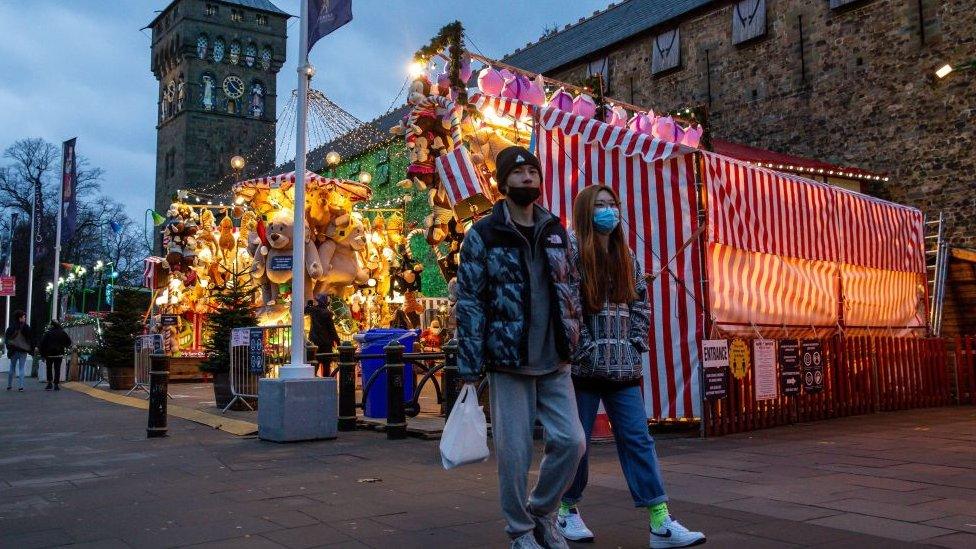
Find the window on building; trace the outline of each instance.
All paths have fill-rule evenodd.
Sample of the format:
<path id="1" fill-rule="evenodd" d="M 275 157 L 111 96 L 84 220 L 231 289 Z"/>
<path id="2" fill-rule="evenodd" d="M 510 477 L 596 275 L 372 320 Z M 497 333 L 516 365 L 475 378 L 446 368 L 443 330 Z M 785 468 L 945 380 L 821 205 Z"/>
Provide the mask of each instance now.
<path id="1" fill-rule="evenodd" d="M 258 14 L 256 17 L 256 21 L 258 25 L 267 26 L 268 24 L 268 18 L 266 15 Z"/>
<path id="2" fill-rule="evenodd" d="M 218 8 L 216 5 L 212 4 L 207 4 L 205 8 L 205 14 L 208 16 L 216 16 Z"/>
<path id="3" fill-rule="evenodd" d="M 239 10 L 231 10 L 231 20 L 234 22 L 242 22 L 243 20 L 243 13 Z"/>
<path id="4" fill-rule="evenodd" d="M 603 88 L 603 94 L 606 95 L 611 93 L 610 86 L 610 77 L 611 63 L 609 57 L 604 57 L 599 59 L 588 62 L 587 67 L 587 74 L 591 77 L 598 75 L 600 75 Z"/>

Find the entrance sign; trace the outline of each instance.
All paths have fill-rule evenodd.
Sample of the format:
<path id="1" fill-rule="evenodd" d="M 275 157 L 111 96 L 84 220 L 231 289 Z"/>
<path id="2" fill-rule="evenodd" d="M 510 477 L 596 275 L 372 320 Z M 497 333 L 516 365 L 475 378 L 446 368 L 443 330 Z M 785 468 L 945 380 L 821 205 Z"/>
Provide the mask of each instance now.
<path id="1" fill-rule="evenodd" d="M 724 339 L 717 340 L 702 340 L 703 354 L 704 396 L 708 399 L 721 399 L 727 397 L 728 392 L 729 359 L 728 340 Z"/>

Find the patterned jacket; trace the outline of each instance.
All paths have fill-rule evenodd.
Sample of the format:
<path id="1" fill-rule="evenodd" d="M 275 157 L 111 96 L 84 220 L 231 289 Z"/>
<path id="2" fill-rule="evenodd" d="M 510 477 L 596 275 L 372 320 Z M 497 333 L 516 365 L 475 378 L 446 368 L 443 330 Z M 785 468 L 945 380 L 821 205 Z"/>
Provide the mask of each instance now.
<path id="1" fill-rule="evenodd" d="M 531 316 L 531 300 L 529 283 L 529 244 L 510 219 L 503 200 L 493 207 L 491 214 L 475 223 L 465 236 L 461 249 L 457 280 L 456 316 L 458 346 L 458 365 L 461 376 L 468 380 L 476 379 L 484 370 L 494 368 L 517 369 L 526 365 L 528 353 L 528 320 Z M 581 310 L 578 293 L 572 290 L 571 271 L 568 255 L 568 235 L 558 219 L 545 209 L 537 206 L 536 217 L 542 225 L 536 232 L 537 242 L 541 242 L 546 254 L 549 284 L 547 288 L 537 288 L 533 290 L 550 292 L 551 314 L 557 327 L 555 341 L 559 357 L 568 363 L 574 355 L 580 334 Z"/>
<path id="2" fill-rule="evenodd" d="M 573 361 L 572 372 L 574 376 L 622 381 L 628 381 L 642 377 L 642 367 L 641 354 L 648 351 L 649 319 L 649 309 L 647 299 L 647 285 L 641 265 L 631 253 L 637 298 L 629 304 L 606 303 L 601 311 L 595 314 L 584 314 L 580 338 L 580 351 Z M 575 235 L 569 237 L 571 269 L 582 274 L 579 246 Z M 581 287 L 582 279 L 577 277 L 573 279 L 574 292 L 582 299 Z"/>

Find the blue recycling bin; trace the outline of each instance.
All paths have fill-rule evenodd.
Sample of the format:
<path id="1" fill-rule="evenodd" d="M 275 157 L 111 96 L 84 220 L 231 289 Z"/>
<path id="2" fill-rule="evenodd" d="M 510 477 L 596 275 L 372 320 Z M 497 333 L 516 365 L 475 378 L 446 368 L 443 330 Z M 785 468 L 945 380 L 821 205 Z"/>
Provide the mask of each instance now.
<path id="1" fill-rule="evenodd" d="M 395 340 L 405 347 L 405 352 L 411 352 L 418 335 L 416 331 L 400 329 L 371 329 L 362 334 L 361 354 L 384 354 L 386 345 Z M 366 397 L 364 411 L 364 416 L 372 418 L 385 418 L 387 414 L 387 374 L 385 371 L 378 374 Z M 362 359 L 361 364 L 361 382 L 364 390 L 373 373 L 382 368 L 385 363 L 385 359 Z M 404 401 L 412 399 L 415 383 L 415 376 L 410 363 L 405 361 L 404 368 Z"/>

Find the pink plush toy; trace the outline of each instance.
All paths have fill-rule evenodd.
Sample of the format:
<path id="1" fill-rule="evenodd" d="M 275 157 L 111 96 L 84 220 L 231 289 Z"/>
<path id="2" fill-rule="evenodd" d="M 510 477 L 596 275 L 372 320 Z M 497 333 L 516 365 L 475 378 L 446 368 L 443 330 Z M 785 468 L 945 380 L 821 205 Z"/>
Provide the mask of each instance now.
<path id="1" fill-rule="evenodd" d="M 613 126 L 622 127 L 627 127 L 627 114 L 625 108 L 618 106 L 613 106 L 608 112 L 607 119 L 607 123 Z"/>
<path id="2" fill-rule="evenodd" d="M 478 79 L 478 84 L 480 91 L 484 94 L 494 96 L 500 95 L 505 83 L 501 74 L 493 68 L 486 67 L 480 71 Z"/>
<path id="3" fill-rule="evenodd" d="M 675 123 L 672 117 L 668 116 L 661 117 L 658 117 L 655 121 L 651 133 L 655 138 L 673 142 L 675 141 Z"/>
<path id="4" fill-rule="evenodd" d="M 654 122 L 654 113 L 652 111 L 648 113 L 638 112 L 628 121 L 628 128 L 636 132 L 650 135 Z"/>
<path id="5" fill-rule="evenodd" d="M 524 75 L 513 75 L 509 78 L 506 78 L 504 88 L 501 95 L 508 98 L 515 99 L 520 99 L 529 86 L 529 81 Z"/>
<path id="6" fill-rule="evenodd" d="M 570 112 L 573 112 L 573 99 L 571 95 L 562 88 L 560 88 L 550 97 L 548 105 L 559 110 Z"/>
<path id="7" fill-rule="evenodd" d="M 529 82 L 527 87 L 523 92 L 519 98 L 523 101 L 538 106 L 542 106 L 545 102 L 544 82 L 540 74 L 534 80 Z"/>
<path id="8" fill-rule="evenodd" d="M 593 118 L 596 113 L 596 105 L 593 99 L 587 94 L 580 94 L 573 102 L 572 112 L 577 115 L 587 118 Z"/>
<path id="9" fill-rule="evenodd" d="M 690 147 L 698 148 L 703 132 L 703 128 L 699 125 L 687 128 L 679 143 Z"/>
<path id="10" fill-rule="evenodd" d="M 459 72 L 461 80 L 466 84 L 470 79 L 472 75 L 471 60 L 468 55 L 464 55 L 461 59 L 460 67 Z"/>

